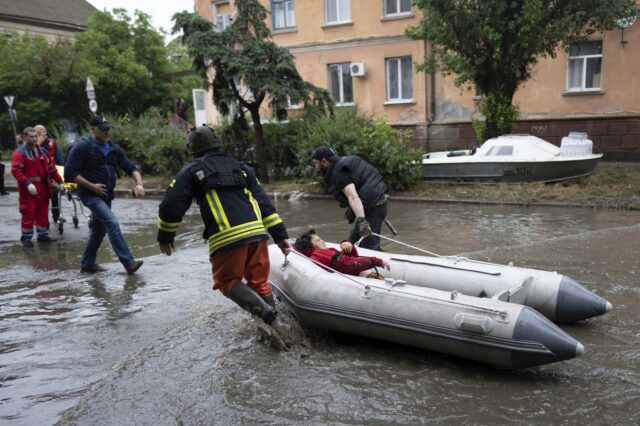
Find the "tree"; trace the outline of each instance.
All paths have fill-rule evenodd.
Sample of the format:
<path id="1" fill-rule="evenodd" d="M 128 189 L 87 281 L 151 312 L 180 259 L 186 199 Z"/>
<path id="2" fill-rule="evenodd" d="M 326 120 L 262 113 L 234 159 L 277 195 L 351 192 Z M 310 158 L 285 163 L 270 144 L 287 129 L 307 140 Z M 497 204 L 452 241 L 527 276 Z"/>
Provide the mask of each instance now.
<path id="1" fill-rule="evenodd" d="M 324 109 L 325 105 L 331 105 L 327 92 L 306 82 L 300 77 L 291 54 L 270 40 L 270 32 L 266 24 L 267 10 L 256 0 L 237 0 L 235 4 L 237 13 L 231 25 L 222 32 L 216 32 L 212 24 L 195 14 L 184 12 L 174 15 L 175 26 L 174 31 L 183 30 L 183 41 L 193 59 L 193 65 L 202 77 L 205 88 L 212 88 L 213 103 L 224 116 L 234 112 L 236 120 L 243 120 L 245 109 L 250 115 L 254 126 L 258 177 L 264 182 L 268 182 L 265 141 L 260 116 L 260 108 L 265 101 L 278 118 L 286 118 L 286 108 L 288 100 L 292 103 L 304 102 L 305 106 L 312 104 Z M 210 79 L 212 70 L 214 80 Z"/>
<path id="2" fill-rule="evenodd" d="M 169 61 L 162 34 L 151 26 L 148 14 L 135 10 L 133 22 L 124 9 L 113 9 L 112 13 L 106 12 L 96 12 L 89 20 L 87 31 L 77 35 L 77 43 L 90 62 L 90 76 L 96 88 L 96 95 L 100 112 L 121 115 L 129 113 L 138 116 L 153 106 L 158 107 L 164 112 L 172 110 L 169 79 Z"/>
<path id="3" fill-rule="evenodd" d="M 595 32 L 612 29 L 617 19 L 635 14 L 635 2 L 631 0 L 460 0 L 445 1 L 437 0 L 415 0 L 415 4 L 422 10 L 423 17 L 418 25 L 407 29 L 409 38 L 429 40 L 433 46 L 430 54 L 418 67 L 419 71 L 431 72 L 441 71 L 445 75 L 456 74 L 455 83 L 459 87 L 466 83 L 474 83 L 485 96 L 480 105 L 480 111 L 485 117 L 485 137 L 494 137 L 510 131 L 512 121 L 517 118 L 518 110 L 512 104 L 513 97 L 518 87 L 529 78 L 533 67 L 541 57 L 556 57 L 558 47 L 567 48 L 570 43 L 584 39 Z"/>
<path id="4" fill-rule="evenodd" d="M 17 111 L 18 123 L 18 131 L 27 126 L 31 126 L 37 123 L 45 123 L 49 128 L 58 126 L 70 118 L 80 116 L 82 109 L 87 110 L 86 102 L 80 103 L 76 101 L 84 96 L 84 82 L 87 63 L 75 45 L 63 40 L 48 42 L 43 36 L 27 34 L 16 34 L 0 38 L 0 93 L 15 96 L 14 107 Z M 13 140 L 12 127 L 4 108 L 0 117 L 0 135 L 4 141 Z"/>

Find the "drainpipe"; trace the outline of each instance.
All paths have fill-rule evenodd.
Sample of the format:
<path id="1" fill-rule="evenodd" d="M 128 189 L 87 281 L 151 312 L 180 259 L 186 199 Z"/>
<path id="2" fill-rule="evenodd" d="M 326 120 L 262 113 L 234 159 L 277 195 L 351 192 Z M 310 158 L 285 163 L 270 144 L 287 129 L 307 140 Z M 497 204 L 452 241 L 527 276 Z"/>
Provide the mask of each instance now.
<path id="1" fill-rule="evenodd" d="M 427 79 L 425 86 L 425 93 L 426 117 L 425 117 L 427 125 L 426 124 L 425 145 L 425 151 L 429 152 L 428 145 L 429 140 L 428 136 L 429 126 L 433 123 L 435 116 L 435 77 L 434 73 L 429 73 Z M 427 58 L 431 51 L 431 42 L 425 40 L 424 43 L 425 58 Z"/>

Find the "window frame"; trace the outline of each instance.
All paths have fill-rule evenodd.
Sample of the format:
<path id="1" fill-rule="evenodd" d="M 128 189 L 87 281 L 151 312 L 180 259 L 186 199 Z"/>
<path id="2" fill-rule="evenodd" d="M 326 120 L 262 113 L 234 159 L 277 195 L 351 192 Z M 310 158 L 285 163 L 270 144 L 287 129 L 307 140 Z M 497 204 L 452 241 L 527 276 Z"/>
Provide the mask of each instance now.
<path id="1" fill-rule="evenodd" d="M 565 89 L 567 93 L 597 92 L 602 91 L 603 56 L 603 40 L 588 40 L 580 42 L 572 43 L 569 47 L 567 53 L 567 64 L 566 85 Z M 597 59 L 600 58 L 600 67 L 599 72 L 600 76 L 599 85 L 595 87 L 586 87 L 587 67 L 589 59 Z M 581 55 L 571 56 L 571 47 L 578 43 L 600 43 L 600 54 L 595 54 Z M 580 86 L 571 87 L 572 62 L 577 60 L 581 60 L 582 66 L 582 70 L 580 78 Z"/>
<path id="2" fill-rule="evenodd" d="M 324 0 L 324 21 L 325 25 L 336 25 L 348 23 L 351 23 L 351 0 Z M 328 6 L 329 2 L 334 2 L 336 6 L 336 16 L 338 18 L 334 21 L 329 21 L 328 12 Z M 347 18 L 340 16 L 340 9 L 341 11 L 340 4 L 342 2 L 347 2 Z"/>
<path id="3" fill-rule="evenodd" d="M 405 55 L 403 56 L 398 56 L 385 58 L 385 104 L 408 103 L 414 102 L 413 93 L 413 64 L 411 55 Z M 406 58 L 410 58 L 411 78 L 411 84 L 410 88 L 411 92 L 410 97 L 404 98 L 402 87 L 403 83 L 402 78 L 402 59 Z M 398 98 L 391 98 L 391 91 L 392 86 L 391 81 L 391 61 L 397 61 L 398 83 L 397 87 L 399 96 Z"/>
<path id="4" fill-rule="evenodd" d="M 327 64 L 327 85 L 328 91 L 330 95 L 336 106 L 351 106 L 355 104 L 354 100 L 353 91 L 353 79 L 350 72 L 351 62 L 339 62 L 335 63 Z M 351 83 L 351 101 L 345 101 L 344 79 L 344 73 L 341 69 L 339 75 L 339 101 L 334 100 L 331 91 L 332 84 L 331 77 L 331 67 L 336 67 L 338 66 L 342 67 L 346 66 Z"/>
<path id="5" fill-rule="evenodd" d="M 271 11 L 272 21 L 272 27 L 273 31 L 277 31 L 291 29 L 296 28 L 295 4 L 295 0 L 270 0 Z M 281 27 L 276 26 L 275 4 L 283 4 L 285 8 L 285 25 Z M 289 13 L 291 13 L 292 23 L 287 18 L 289 17 Z"/>
<path id="6" fill-rule="evenodd" d="M 402 2 L 402 0 L 383 0 L 383 16 L 386 17 L 396 17 L 410 15 L 412 14 L 412 4 L 410 0 L 409 4 L 409 10 L 405 12 L 406 11 L 400 11 Z M 397 7 L 398 12 L 392 13 L 387 13 L 387 4 L 390 2 L 395 2 Z"/>
<path id="7" fill-rule="evenodd" d="M 231 23 L 231 19 L 232 13 L 218 13 L 218 5 L 227 5 L 231 8 L 231 2 L 228 0 L 218 0 L 220 1 L 215 1 L 211 3 L 212 9 L 212 19 L 215 32 L 223 32 Z M 218 16 L 223 17 L 223 28 L 218 28 Z"/>

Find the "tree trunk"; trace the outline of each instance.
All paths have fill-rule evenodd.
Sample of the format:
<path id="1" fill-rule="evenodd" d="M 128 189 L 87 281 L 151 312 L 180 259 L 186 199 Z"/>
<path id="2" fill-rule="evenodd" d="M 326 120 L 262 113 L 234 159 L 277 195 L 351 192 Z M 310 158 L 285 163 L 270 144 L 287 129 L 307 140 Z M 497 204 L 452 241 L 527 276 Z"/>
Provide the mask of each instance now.
<path id="1" fill-rule="evenodd" d="M 259 110 L 258 108 L 254 109 L 250 109 L 250 112 L 254 126 L 255 138 L 257 169 L 257 175 L 260 181 L 267 184 L 269 181 L 267 165 L 265 141 L 264 140 L 263 130 L 260 119 Z"/>

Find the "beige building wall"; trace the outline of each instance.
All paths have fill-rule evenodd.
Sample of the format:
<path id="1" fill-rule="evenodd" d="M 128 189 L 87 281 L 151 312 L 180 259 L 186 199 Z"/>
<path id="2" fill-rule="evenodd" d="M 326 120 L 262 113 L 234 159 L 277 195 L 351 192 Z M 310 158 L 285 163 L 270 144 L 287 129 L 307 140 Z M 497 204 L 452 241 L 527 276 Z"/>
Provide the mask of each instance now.
<path id="1" fill-rule="evenodd" d="M 413 62 L 419 62 L 425 54 L 425 43 L 421 41 L 410 41 L 404 35 L 405 28 L 418 22 L 419 14 L 414 6 L 411 13 L 393 17 L 384 17 L 383 0 L 350 0 L 350 23 L 325 24 L 324 0 L 295 0 L 295 27 L 282 30 L 273 30 L 271 14 L 267 19 L 267 24 L 273 31 L 273 41 L 292 52 L 299 72 L 304 80 L 323 88 L 328 88 L 328 65 L 347 62 L 360 62 L 365 64 L 367 75 L 363 77 L 352 77 L 354 105 L 362 112 L 385 118 L 390 122 L 406 125 L 426 124 L 426 111 L 428 99 L 425 74 L 412 72 L 412 99 L 389 103 L 386 98 L 386 83 L 385 58 L 411 56 Z M 221 13 L 228 13 L 233 10 L 233 0 L 196 0 L 195 9 L 201 15 L 212 22 L 214 8 Z M 213 124 L 220 119 L 208 93 L 207 98 L 207 117 Z M 269 119 L 272 113 L 264 108 L 261 112 L 264 119 Z M 270 10 L 270 0 L 259 0 L 266 9 Z"/>
<path id="2" fill-rule="evenodd" d="M 567 52 L 563 49 L 558 49 L 556 58 L 542 58 L 537 65 L 533 67 L 531 79 L 524 83 L 515 94 L 514 103 L 519 107 L 522 119 L 541 119 L 554 118 L 559 119 L 601 116 L 620 116 L 640 114 L 640 18 L 633 25 L 625 30 L 619 29 L 593 35 L 590 40 L 602 40 L 602 57 L 601 90 L 580 92 L 569 92 L 567 88 L 568 70 L 569 66 Z M 453 78 L 436 77 L 436 121 L 440 123 L 469 120 L 476 111 L 478 99 L 475 95 L 475 88 L 470 86 L 458 88 L 453 84 Z"/>

